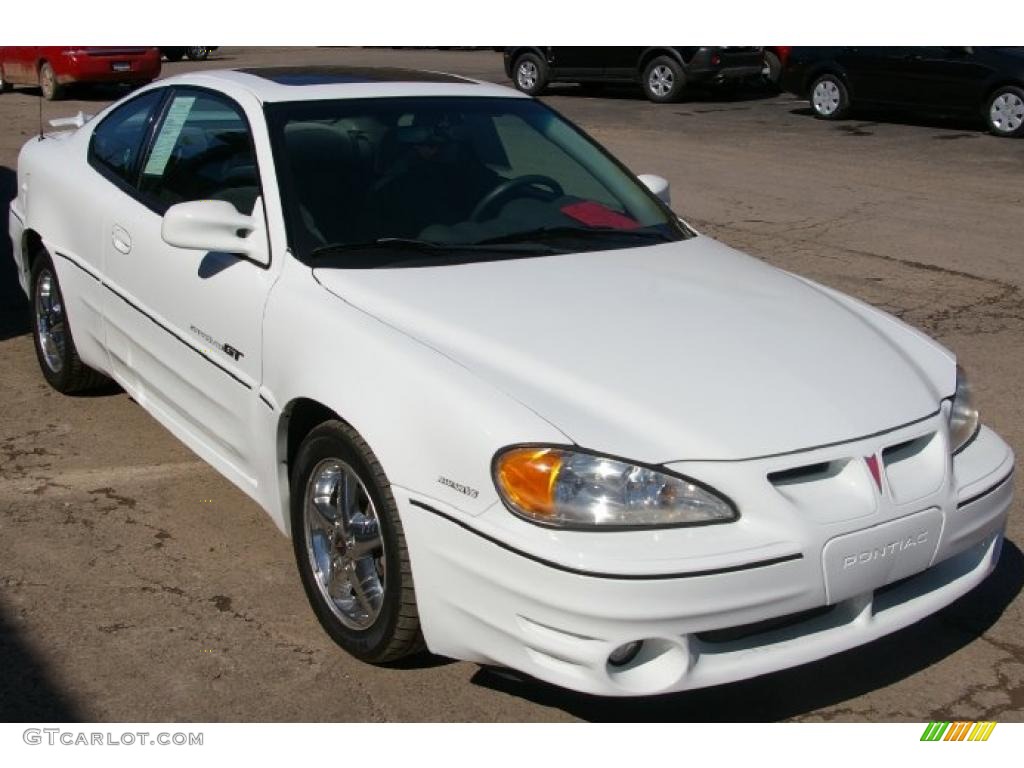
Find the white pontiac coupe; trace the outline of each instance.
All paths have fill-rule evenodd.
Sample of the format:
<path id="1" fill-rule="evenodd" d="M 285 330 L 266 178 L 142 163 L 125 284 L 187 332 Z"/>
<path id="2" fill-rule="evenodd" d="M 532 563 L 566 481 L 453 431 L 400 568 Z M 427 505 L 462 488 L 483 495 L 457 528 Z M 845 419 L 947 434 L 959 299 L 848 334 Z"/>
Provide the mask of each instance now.
<path id="1" fill-rule="evenodd" d="M 327 67 L 202 72 L 166 79 L 135 92 L 73 130 L 29 141 L 21 152 L 9 226 L 21 281 L 33 308 L 35 342 L 43 375 L 60 392 L 74 392 L 111 377 L 168 429 L 260 504 L 292 540 L 301 578 L 318 620 L 343 649 L 368 662 L 387 662 L 419 650 L 513 668 L 568 688 L 604 695 L 652 694 L 718 684 L 800 664 L 871 641 L 936 611 L 983 581 L 997 563 L 1012 493 L 1013 451 L 980 421 L 953 354 L 883 312 L 702 237 L 671 213 L 665 180 L 636 176 L 544 104 L 503 87 L 440 74 Z"/>

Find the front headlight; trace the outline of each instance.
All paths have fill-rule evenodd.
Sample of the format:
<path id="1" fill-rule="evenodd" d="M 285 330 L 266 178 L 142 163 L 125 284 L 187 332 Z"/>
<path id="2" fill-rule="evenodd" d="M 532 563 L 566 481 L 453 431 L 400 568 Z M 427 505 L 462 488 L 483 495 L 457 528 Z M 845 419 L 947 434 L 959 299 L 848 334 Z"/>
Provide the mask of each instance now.
<path id="1" fill-rule="evenodd" d="M 738 518 L 737 510 L 723 497 L 687 478 L 610 458 L 557 447 L 521 446 L 507 449 L 496 456 L 493 465 L 494 481 L 501 496 L 511 510 L 529 521 L 561 527 L 605 529 L 674 526 L 733 521 Z"/>
<path id="2" fill-rule="evenodd" d="M 970 442 L 977 433 L 980 423 L 978 411 L 974 404 L 971 389 L 963 369 L 958 364 L 957 368 L 956 389 L 951 405 L 949 417 L 949 433 L 951 450 L 955 453 L 960 450 Z"/>

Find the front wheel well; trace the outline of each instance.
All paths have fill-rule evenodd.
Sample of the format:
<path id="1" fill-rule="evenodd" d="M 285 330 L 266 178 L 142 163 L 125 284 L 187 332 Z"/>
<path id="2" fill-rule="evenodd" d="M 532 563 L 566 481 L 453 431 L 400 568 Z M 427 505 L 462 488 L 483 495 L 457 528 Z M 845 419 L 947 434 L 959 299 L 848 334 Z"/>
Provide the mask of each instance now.
<path id="1" fill-rule="evenodd" d="M 22 239 L 22 251 L 26 272 L 31 273 L 32 268 L 35 261 L 39 254 L 45 250 L 41 236 L 32 229 L 26 229 L 23 234 Z"/>
<path id="2" fill-rule="evenodd" d="M 824 75 L 832 75 L 840 80 L 846 88 L 848 93 L 852 94 L 849 81 L 845 74 L 839 67 L 831 65 L 825 64 L 811 69 L 805 77 L 803 84 L 803 98 L 809 98 L 811 87 L 818 78 Z"/>
<path id="3" fill-rule="evenodd" d="M 305 398 L 299 398 L 290 402 L 283 412 L 281 434 L 283 445 L 283 460 L 290 472 L 295 457 L 305 437 L 318 425 L 331 420 L 343 421 L 336 412 L 316 400 Z"/>
<path id="4" fill-rule="evenodd" d="M 980 107 L 983 111 L 998 90 L 1005 87 L 1014 87 L 1024 89 L 1024 82 L 1011 79 L 1003 79 L 991 83 L 986 89 L 984 98 Z"/>
<path id="5" fill-rule="evenodd" d="M 546 61 L 546 57 L 542 49 L 538 47 L 523 46 L 515 48 L 510 52 L 509 59 L 512 64 L 521 56 L 526 53 L 532 53 L 540 57 L 542 61 Z"/>

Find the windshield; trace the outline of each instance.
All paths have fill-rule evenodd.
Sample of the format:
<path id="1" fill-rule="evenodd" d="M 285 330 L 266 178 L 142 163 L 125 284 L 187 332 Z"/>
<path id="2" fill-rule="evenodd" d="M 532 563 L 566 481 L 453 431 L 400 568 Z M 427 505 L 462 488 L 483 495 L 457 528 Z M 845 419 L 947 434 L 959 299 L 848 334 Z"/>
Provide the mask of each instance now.
<path id="1" fill-rule="evenodd" d="M 276 103 L 266 107 L 292 251 L 304 262 L 347 267 L 413 266 L 618 248 L 682 239 L 690 234 L 672 213 L 616 161 L 556 113 L 537 101 L 515 98 L 434 97 L 428 98 L 392 98 Z"/>

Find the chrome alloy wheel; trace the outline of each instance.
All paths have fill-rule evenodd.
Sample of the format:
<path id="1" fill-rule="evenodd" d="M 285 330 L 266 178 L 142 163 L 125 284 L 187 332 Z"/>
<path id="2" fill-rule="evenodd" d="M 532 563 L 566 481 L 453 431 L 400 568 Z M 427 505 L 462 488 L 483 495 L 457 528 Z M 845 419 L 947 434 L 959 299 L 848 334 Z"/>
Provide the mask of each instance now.
<path id="1" fill-rule="evenodd" d="M 998 131 L 1002 133 L 1011 133 L 1019 128 L 1024 122 L 1024 101 L 1017 94 L 1008 92 L 1000 95 L 992 101 L 990 109 L 990 123 Z"/>
<path id="2" fill-rule="evenodd" d="M 841 96 L 838 85 L 833 80 L 822 80 L 816 84 L 812 94 L 812 102 L 815 110 L 820 114 L 826 116 L 833 114 L 838 108 L 840 104 Z"/>
<path id="3" fill-rule="evenodd" d="M 651 93 L 661 98 L 668 96 L 671 92 L 674 85 L 674 75 L 670 67 L 663 65 L 658 65 L 651 70 L 648 77 L 648 86 Z"/>
<path id="4" fill-rule="evenodd" d="M 36 284 L 34 302 L 37 336 L 43 359 L 52 373 L 59 374 L 64 366 L 67 344 L 66 336 L 67 326 L 62 299 L 54 276 L 50 269 L 43 269 L 39 274 Z"/>
<path id="5" fill-rule="evenodd" d="M 522 90 L 532 90 L 536 85 L 539 75 L 538 66 L 532 61 L 528 59 L 520 62 L 517 68 L 516 77 L 517 83 Z"/>
<path id="6" fill-rule="evenodd" d="M 386 560 L 376 507 L 364 484 L 352 468 L 340 459 L 328 458 L 317 464 L 310 476 L 305 492 L 304 515 L 307 555 L 321 595 L 336 617 L 349 629 L 364 630 L 372 626 L 380 614 L 385 594 Z"/>

